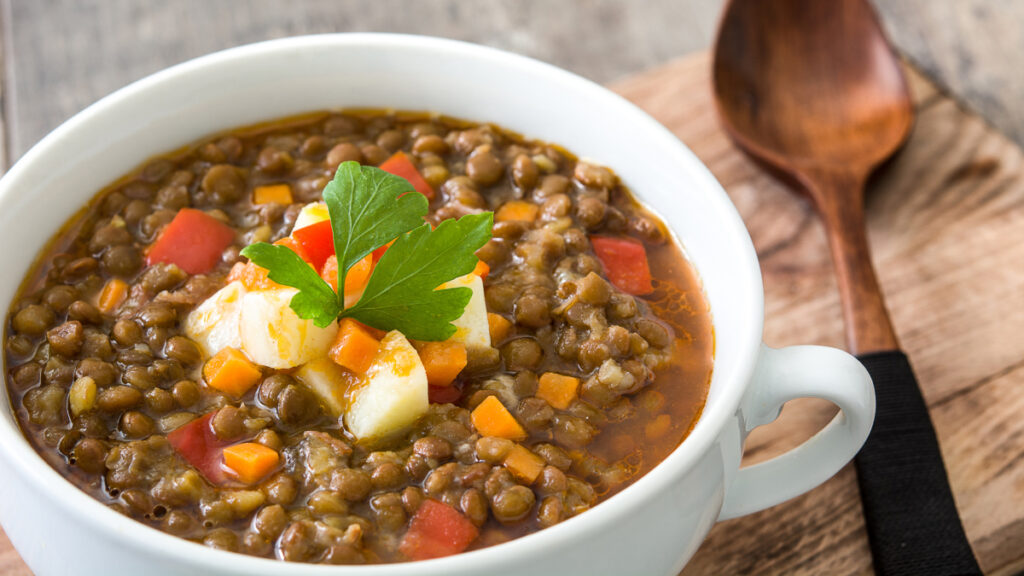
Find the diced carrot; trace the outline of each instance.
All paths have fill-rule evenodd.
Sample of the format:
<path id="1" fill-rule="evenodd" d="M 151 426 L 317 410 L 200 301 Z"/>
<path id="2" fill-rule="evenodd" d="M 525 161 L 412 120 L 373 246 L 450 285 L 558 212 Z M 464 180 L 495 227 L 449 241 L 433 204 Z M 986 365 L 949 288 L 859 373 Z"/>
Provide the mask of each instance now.
<path id="1" fill-rule="evenodd" d="M 199 210 L 188 208 L 182 208 L 162 231 L 157 239 L 150 247 L 146 256 L 147 266 L 159 263 L 173 263 L 189 274 L 204 274 L 213 269 L 220 260 L 223 252 L 235 240 L 235 230 L 219 220 Z"/>
<path id="2" fill-rule="evenodd" d="M 327 259 L 335 253 L 333 229 L 330 220 L 324 220 L 293 231 L 291 236 L 301 248 L 306 258 L 318 272 L 322 269 Z"/>
<path id="3" fill-rule="evenodd" d="M 249 442 L 225 447 L 223 451 L 224 465 L 242 482 L 246 484 L 255 484 L 268 475 L 279 463 L 279 454 L 274 450 L 259 443 Z"/>
<path id="4" fill-rule="evenodd" d="M 246 263 L 242 262 L 236 262 L 232 267 L 227 276 L 226 282 L 241 281 L 244 276 L 245 272 Z"/>
<path id="5" fill-rule="evenodd" d="M 369 325 L 361 324 L 362 328 L 369 334 L 379 341 L 383 339 L 386 335 L 387 331 L 379 329 Z"/>
<path id="6" fill-rule="evenodd" d="M 411 560 L 422 560 L 447 556 L 464 551 L 479 535 L 478 529 L 469 519 L 451 506 L 435 500 L 429 499 L 423 501 L 410 521 L 409 528 L 400 543 L 399 550 Z"/>
<path id="7" fill-rule="evenodd" d="M 546 372 L 540 377 L 537 389 L 536 396 L 545 400 L 553 407 L 564 410 L 577 398 L 580 379 L 573 377 L 550 372 Z"/>
<path id="8" fill-rule="evenodd" d="M 373 264 L 372 255 L 368 255 L 351 266 L 346 273 L 344 294 L 347 300 L 350 297 L 358 297 L 363 291 L 367 284 L 373 268 Z"/>
<path id="9" fill-rule="evenodd" d="M 645 248 L 641 243 L 633 239 L 602 236 L 591 236 L 590 240 L 595 253 L 602 264 L 606 275 L 612 284 L 624 292 L 633 295 L 644 295 L 653 292 L 652 278 L 649 267 Z"/>
<path id="10" fill-rule="evenodd" d="M 282 285 L 269 279 L 268 270 L 251 262 L 239 262 L 234 265 L 229 272 L 227 282 L 240 281 L 248 290 L 259 290 L 281 288 Z M 292 237 L 284 237 L 273 244 L 287 247 L 308 263 L 308 259 L 303 250 Z"/>
<path id="11" fill-rule="evenodd" d="M 344 318 L 340 321 L 338 334 L 328 353 L 332 360 L 343 368 L 360 375 L 364 374 L 370 366 L 380 344 L 378 340 L 371 335 L 364 325 L 350 318 Z"/>
<path id="12" fill-rule="evenodd" d="M 274 242 L 274 245 L 286 246 L 298 255 L 302 259 L 307 262 L 310 262 L 310 258 L 296 240 L 290 236 L 286 236 Z"/>
<path id="13" fill-rule="evenodd" d="M 517 221 L 532 222 L 536 219 L 539 208 L 536 204 L 524 201 L 510 201 L 502 205 L 494 215 L 494 222 Z"/>
<path id="14" fill-rule="evenodd" d="M 355 303 L 365 288 L 373 268 L 373 262 L 372 255 L 368 255 L 362 259 L 356 262 L 347 272 L 345 281 L 346 285 L 344 294 L 346 307 Z M 337 291 L 337 276 L 338 268 L 336 256 L 332 254 L 325 262 L 321 271 L 320 276 L 330 285 L 333 290 Z"/>
<path id="15" fill-rule="evenodd" d="M 488 313 L 487 315 L 490 337 L 492 346 L 497 346 L 507 338 L 511 334 L 512 328 L 512 322 L 503 316 L 495 313 Z"/>
<path id="16" fill-rule="evenodd" d="M 396 240 L 392 240 L 385 245 L 375 249 L 372 253 L 372 260 L 375 265 L 379 261 L 382 256 L 395 241 Z"/>
<path id="17" fill-rule="evenodd" d="M 414 189 L 425 196 L 431 201 L 434 197 L 434 190 L 423 178 L 412 162 L 404 152 L 398 151 L 379 166 L 380 169 L 405 179 L 412 185 Z"/>
<path id="18" fill-rule="evenodd" d="M 221 350 L 204 365 L 202 372 L 207 385 L 236 398 L 243 396 L 248 390 L 260 380 L 261 374 L 259 368 L 246 358 L 239 350 L 229 347 Z"/>
<path id="19" fill-rule="evenodd" d="M 518 479 L 528 484 L 532 484 L 540 474 L 545 465 L 545 460 L 520 444 L 515 444 L 503 462 L 504 466 Z"/>
<path id="20" fill-rule="evenodd" d="M 494 436 L 519 441 L 524 440 L 527 436 L 526 432 L 518 422 L 496 397 L 490 395 L 471 412 L 471 420 L 477 431 L 484 436 Z"/>
<path id="21" fill-rule="evenodd" d="M 321 278 L 328 283 L 335 292 L 337 292 L 337 279 L 338 265 L 336 256 L 333 254 L 327 258 L 320 273 Z M 346 277 L 346 284 L 348 283 L 348 279 Z"/>
<path id="22" fill-rule="evenodd" d="M 239 281 L 249 290 L 261 290 L 281 287 L 281 285 L 269 279 L 267 270 L 251 262 L 239 262 L 232 267 L 227 278 L 227 282 Z"/>
<path id="23" fill-rule="evenodd" d="M 127 298 L 129 290 L 128 284 L 124 281 L 118 278 L 113 278 L 105 284 L 98 298 L 98 308 L 104 314 L 111 314 L 118 309 Z"/>
<path id="24" fill-rule="evenodd" d="M 486 279 L 490 271 L 490 268 L 488 264 L 482 260 L 478 260 L 477 264 L 472 273 L 477 275 L 482 279 Z"/>
<path id="25" fill-rule="evenodd" d="M 452 340 L 437 342 L 426 342 L 419 349 L 419 355 L 426 372 L 429 386 L 450 386 L 455 379 L 467 364 L 467 354 L 465 344 Z"/>
<path id="26" fill-rule="evenodd" d="M 290 186 L 287 184 L 276 184 L 278 185 L 257 186 L 253 192 L 253 204 L 260 204 L 275 203 L 287 205 L 293 203 L 293 198 Z"/>

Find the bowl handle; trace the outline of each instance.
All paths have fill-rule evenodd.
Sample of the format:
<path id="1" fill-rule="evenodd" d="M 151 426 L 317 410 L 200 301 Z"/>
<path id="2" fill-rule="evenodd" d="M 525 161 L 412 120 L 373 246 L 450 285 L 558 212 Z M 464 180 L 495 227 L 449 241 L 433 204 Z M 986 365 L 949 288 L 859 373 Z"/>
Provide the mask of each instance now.
<path id="1" fill-rule="evenodd" d="M 786 401 L 803 397 L 821 398 L 837 404 L 841 410 L 830 423 L 803 444 L 775 458 L 740 469 L 727 493 L 719 519 L 724 520 L 763 510 L 811 490 L 831 477 L 852 459 L 868 437 L 875 413 L 875 397 L 871 378 L 861 363 L 854 357 L 837 349 L 819 346 L 795 346 L 778 349 L 762 346 L 753 382 L 741 403 L 742 420 L 747 432 L 776 419 Z"/>

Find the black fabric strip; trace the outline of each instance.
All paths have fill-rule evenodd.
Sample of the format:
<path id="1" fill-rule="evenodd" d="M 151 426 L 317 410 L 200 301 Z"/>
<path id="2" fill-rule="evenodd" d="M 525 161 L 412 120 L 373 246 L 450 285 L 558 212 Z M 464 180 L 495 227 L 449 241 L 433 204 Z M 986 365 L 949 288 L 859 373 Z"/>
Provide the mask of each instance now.
<path id="1" fill-rule="evenodd" d="M 876 417 L 870 437 L 856 458 L 858 479 L 875 570 L 881 576 L 956 576 L 981 575 L 981 571 L 964 532 L 955 504 L 932 423 L 912 369 L 906 356 L 900 350 L 863 355 L 859 357 L 873 378 L 877 402 Z"/>

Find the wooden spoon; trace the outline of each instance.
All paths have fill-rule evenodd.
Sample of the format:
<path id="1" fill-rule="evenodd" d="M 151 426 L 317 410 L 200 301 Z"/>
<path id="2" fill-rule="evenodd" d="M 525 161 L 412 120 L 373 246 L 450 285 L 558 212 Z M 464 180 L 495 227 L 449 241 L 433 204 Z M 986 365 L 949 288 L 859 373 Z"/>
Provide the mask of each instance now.
<path id="1" fill-rule="evenodd" d="M 899 348 L 871 263 L 863 211 L 864 182 L 877 165 L 894 153 L 908 137 L 915 115 L 904 76 L 872 14 L 863 1 L 753 0 L 731 2 L 722 23 L 715 52 L 714 84 L 717 106 L 727 131 L 750 154 L 795 178 L 814 202 L 825 221 L 839 281 L 850 349 L 858 354 Z"/>
<path id="2" fill-rule="evenodd" d="M 913 107 L 899 61 L 893 54 L 869 5 L 863 0 L 732 0 L 725 9 L 715 46 L 713 80 L 717 108 L 726 130 L 745 151 L 796 184 L 810 197 L 825 222 L 838 279 L 849 349 L 860 355 L 876 383 L 877 413 L 872 435 L 858 457 L 858 475 L 876 570 L 882 574 L 980 574 L 960 524 L 931 422 L 909 363 L 901 352 L 871 263 L 863 206 L 865 184 L 872 171 L 899 148 L 909 135 L 914 119 Z"/>

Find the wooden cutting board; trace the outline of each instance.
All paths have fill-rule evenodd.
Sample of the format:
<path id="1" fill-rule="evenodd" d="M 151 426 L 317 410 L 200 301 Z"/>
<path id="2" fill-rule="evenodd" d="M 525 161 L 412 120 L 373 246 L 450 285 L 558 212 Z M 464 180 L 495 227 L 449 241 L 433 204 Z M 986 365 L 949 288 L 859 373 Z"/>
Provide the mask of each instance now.
<path id="1" fill-rule="evenodd" d="M 1024 198 L 1024 154 L 976 116 L 962 110 L 910 69 L 919 114 L 916 128 L 905 150 L 878 174 L 869 187 L 868 213 L 875 260 L 899 337 L 912 360 L 932 412 L 966 530 L 986 574 L 1009 574 L 1024 568 Z M 718 126 L 710 96 L 708 55 L 684 58 L 612 86 L 674 131 L 709 166 L 739 208 L 760 255 L 766 293 L 766 342 L 773 346 L 804 344 L 843 345 L 842 319 L 823 229 L 805 201 L 794 196 L 741 155 Z M 871 574 L 871 563 L 853 469 L 849 467 L 811 493 L 769 510 L 717 525 L 683 574 Z M 778 422 L 754 432 L 747 445 L 748 461 L 757 462 L 798 444 L 831 419 L 835 410 L 825 402 L 806 400 L 788 404 Z M 31 574 L 0 531 L 0 574 L 8 576 Z"/>
<path id="2" fill-rule="evenodd" d="M 909 68 L 918 114 L 916 127 L 905 149 L 871 181 L 868 190 L 869 234 L 878 271 L 898 335 L 914 366 L 935 423 L 956 498 L 970 540 L 986 574 L 1011 574 L 1024 568 L 1024 176 L 1022 151 L 976 116 L 964 111 Z M 652 114 L 682 139 L 721 181 L 746 222 L 760 258 L 766 293 L 765 341 L 768 345 L 819 344 L 843 347 L 842 317 L 823 228 L 806 201 L 792 194 L 748 160 L 728 139 L 717 122 L 710 90 L 710 57 L 705 54 L 682 59 L 613 85 L 614 89 Z M 813 492 L 769 510 L 717 525 L 683 574 L 871 574 L 871 563 L 853 468 L 849 467 Z M 831 418 L 835 410 L 822 401 L 799 401 L 787 405 L 780 420 L 750 436 L 746 460 L 756 462 L 781 452 L 807 438 Z"/>

